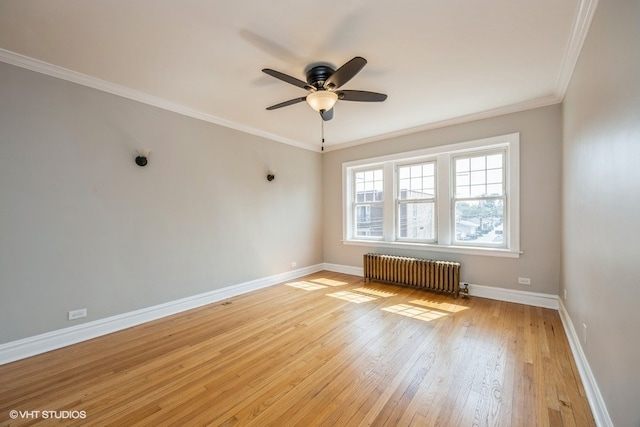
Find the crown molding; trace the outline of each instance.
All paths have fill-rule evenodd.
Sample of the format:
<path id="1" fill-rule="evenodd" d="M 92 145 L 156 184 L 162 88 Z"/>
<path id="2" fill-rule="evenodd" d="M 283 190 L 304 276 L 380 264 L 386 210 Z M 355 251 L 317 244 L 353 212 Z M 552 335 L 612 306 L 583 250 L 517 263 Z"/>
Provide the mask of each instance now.
<path id="1" fill-rule="evenodd" d="M 576 16 L 569 41 L 566 47 L 561 67 L 556 86 L 556 92 L 562 102 L 581 52 L 582 47 L 586 39 L 588 31 L 598 4 L 598 0 L 581 0 Z"/>
<path id="2" fill-rule="evenodd" d="M 139 91 L 68 69 L 0 48 L 0 61 L 12 65 L 94 89 L 159 108 L 189 117 L 204 121 L 250 134 L 312 151 L 321 151 L 316 146 L 285 138 L 212 115 Z"/>
<path id="3" fill-rule="evenodd" d="M 560 103 L 562 100 L 560 96 L 556 95 L 550 95 L 545 97 L 505 106 L 468 115 L 456 117 L 411 128 L 405 129 L 395 132 L 388 133 L 377 136 L 339 144 L 330 145 L 325 147 L 325 151 L 333 151 L 382 140 L 386 140 L 398 137 L 461 124 L 468 123 L 474 121 L 510 114 Z"/>

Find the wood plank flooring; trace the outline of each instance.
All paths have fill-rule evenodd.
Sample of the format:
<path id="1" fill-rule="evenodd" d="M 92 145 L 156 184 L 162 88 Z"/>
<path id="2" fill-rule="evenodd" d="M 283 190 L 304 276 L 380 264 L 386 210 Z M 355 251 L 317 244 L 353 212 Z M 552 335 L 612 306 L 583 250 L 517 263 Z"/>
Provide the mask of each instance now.
<path id="1" fill-rule="evenodd" d="M 51 417 L 85 416 L 61 421 L 63 425 L 128 426 L 137 425 L 292 426 L 591 426 L 595 424 L 557 311 L 473 297 L 467 300 L 376 282 L 365 283 L 360 277 L 328 272 L 319 273 L 10 364 L 0 366 L 0 425 L 32 425 L 52 423 Z M 28 417 L 10 418 L 10 410 L 31 411 Z M 32 411 L 51 411 L 46 419 Z"/>

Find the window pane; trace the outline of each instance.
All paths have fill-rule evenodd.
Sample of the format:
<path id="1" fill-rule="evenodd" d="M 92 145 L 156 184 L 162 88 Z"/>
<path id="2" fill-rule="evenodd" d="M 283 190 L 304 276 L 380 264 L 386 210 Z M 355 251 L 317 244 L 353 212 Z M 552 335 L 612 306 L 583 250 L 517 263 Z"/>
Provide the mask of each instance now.
<path id="1" fill-rule="evenodd" d="M 486 186 L 484 185 L 474 185 L 470 186 L 470 196 L 473 197 L 481 197 L 485 195 Z"/>
<path id="2" fill-rule="evenodd" d="M 355 226 L 356 236 L 361 237 L 382 237 L 382 215 L 383 209 L 382 204 L 370 204 L 366 205 L 356 205 L 355 210 Z"/>
<path id="3" fill-rule="evenodd" d="M 435 194 L 435 180 L 433 176 L 427 176 L 429 177 L 424 177 L 422 183 L 423 189 L 428 192 L 432 195 Z"/>
<path id="4" fill-rule="evenodd" d="M 465 242 L 499 244 L 503 243 L 505 238 L 503 233 L 504 219 L 504 207 L 502 199 L 488 199 L 490 200 L 462 201 L 455 202 L 455 240 L 458 242 Z"/>
<path id="5" fill-rule="evenodd" d="M 474 157 L 470 159 L 471 163 L 471 169 L 472 171 L 479 170 L 484 170 L 486 167 L 486 156 L 483 156 L 479 157 Z"/>
<path id="6" fill-rule="evenodd" d="M 408 191 L 410 188 L 410 184 L 411 180 L 408 178 L 404 178 L 399 181 L 400 191 Z"/>
<path id="7" fill-rule="evenodd" d="M 491 169 L 494 168 L 502 168 L 503 164 L 503 153 L 498 153 L 500 154 L 496 154 L 487 156 L 487 168 Z"/>
<path id="8" fill-rule="evenodd" d="M 372 188 L 366 188 L 365 193 L 365 201 L 370 202 L 374 201 L 374 196 Z"/>
<path id="9" fill-rule="evenodd" d="M 414 192 L 419 192 L 422 188 L 422 180 L 420 176 L 416 176 L 418 177 L 412 177 L 410 184 L 410 189 Z"/>
<path id="10" fill-rule="evenodd" d="M 398 168 L 398 175 L 400 178 L 398 182 L 398 199 L 403 200 L 433 198 L 435 195 L 435 166 L 433 162 L 423 164 L 406 166 L 402 166 Z"/>
<path id="11" fill-rule="evenodd" d="M 469 176 L 470 176 L 468 172 L 465 172 L 461 173 L 457 173 L 456 182 L 457 186 L 467 186 L 470 184 L 469 180 Z"/>
<path id="12" fill-rule="evenodd" d="M 457 159 L 456 162 L 456 171 L 460 172 L 464 172 L 469 171 L 469 161 L 468 157 L 463 159 Z"/>
<path id="13" fill-rule="evenodd" d="M 456 189 L 456 197 L 462 198 L 466 198 L 470 197 L 470 187 L 468 186 L 463 186 L 465 187 L 460 187 Z"/>
<path id="14" fill-rule="evenodd" d="M 487 170 L 487 183 L 501 183 L 503 179 L 502 174 L 502 170 L 501 168 L 499 169 L 491 169 Z"/>
<path id="15" fill-rule="evenodd" d="M 431 176 L 435 175 L 435 167 L 434 163 L 428 163 L 423 165 L 423 175 L 427 176 Z"/>
<path id="16" fill-rule="evenodd" d="M 487 185 L 487 195 L 490 196 L 499 196 L 503 194 L 503 188 L 502 184 L 489 184 L 491 185 Z"/>
<path id="17" fill-rule="evenodd" d="M 433 202 L 409 202 L 407 203 L 400 203 L 398 208 L 399 228 L 399 232 L 398 237 L 405 239 L 430 240 L 435 240 L 435 210 Z"/>
<path id="18" fill-rule="evenodd" d="M 471 183 L 472 185 L 483 184 L 486 182 L 486 175 L 484 170 L 480 171 L 475 171 L 471 172 Z"/>
<path id="19" fill-rule="evenodd" d="M 373 187 L 374 193 L 374 197 L 375 201 L 382 201 L 383 189 L 383 181 L 381 180 L 375 180 L 374 183 Z"/>
<path id="20" fill-rule="evenodd" d="M 482 197 L 500 195 L 504 194 L 503 184 L 504 178 L 503 153 L 497 153 L 484 156 L 478 156 L 460 159 L 456 159 L 455 164 L 456 168 L 455 181 L 455 197 L 459 198 L 466 197 Z M 459 170 L 459 166 L 463 168 Z"/>
<path id="21" fill-rule="evenodd" d="M 360 171 L 355 173 L 354 176 L 356 184 L 355 187 L 355 202 L 374 202 L 383 200 L 383 173 L 382 169 L 372 169 L 374 170 Z"/>

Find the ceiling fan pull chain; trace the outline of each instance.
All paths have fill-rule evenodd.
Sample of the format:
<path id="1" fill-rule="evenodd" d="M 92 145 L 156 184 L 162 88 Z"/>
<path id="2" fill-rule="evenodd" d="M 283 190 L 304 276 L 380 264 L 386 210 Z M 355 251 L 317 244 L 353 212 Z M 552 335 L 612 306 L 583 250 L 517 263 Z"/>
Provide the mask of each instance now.
<path id="1" fill-rule="evenodd" d="M 324 135 L 324 121 L 321 117 L 321 132 L 322 140 L 321 151 L 324 151 L 324 144 L 325 140 Z"/>

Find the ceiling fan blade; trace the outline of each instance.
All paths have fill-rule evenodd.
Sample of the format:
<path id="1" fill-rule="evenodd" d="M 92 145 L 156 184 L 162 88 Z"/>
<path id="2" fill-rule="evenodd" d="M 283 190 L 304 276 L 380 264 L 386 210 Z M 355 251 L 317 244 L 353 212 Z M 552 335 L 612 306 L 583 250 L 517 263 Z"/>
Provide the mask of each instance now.
<path id="1" fill-rule="evenodd" d="M 306 100 L 306 97 L 299 97 L 301 98 L 297 98 L 282 102 L 278 104 L 276 104 L 266 108 L 268 110 L 272 110 L 284 107 L 298 103 Z"/>
<path id="2" fill-rule="evenodd" d="M 340 100 L 350 101 L 367 102 L 381 102 L 387 100 L 387 95 L 385 94 L 373 92 L 356 90 L 344 90 L 336 92 Z"/>
<path id="3" fill-rule="evenodd" d="M 271 76 L 288 83 L 301 88 L 305 89 L 309 91 L 315 91 L 315 89 L 307 83 L 294 77 L 288 75 L 277 71 L 272 69 L 264 68 L 266 69 L 262 69 L 263 72 Z"/>
<path id="4" fill-rule="evenodd" d="M 321 116 L 324 121 L 328 121 L 332 119 L 333 117 L 333 113 L 334 111 L 332 107 L 330 110 L 326 111 L 323 110 L 319 112 Z"/>
<path id="5" fill-rule="evenodd" d="M 366 59 L 359 57 L 355 57 L 349 61 L 335 71 L 326 81 L 323 86 L 327 89 L 335 89 L 341 87 L 355 76 L 367 63 Z"/>

